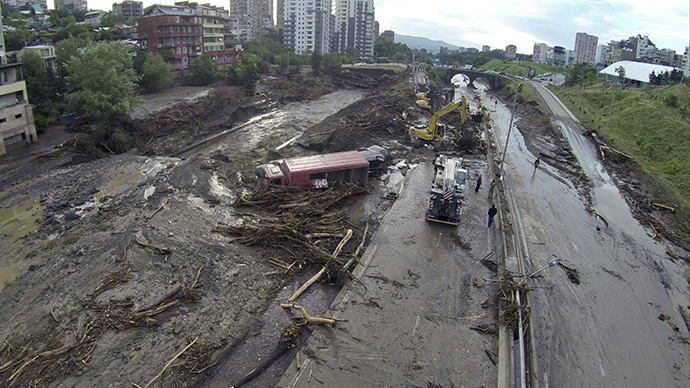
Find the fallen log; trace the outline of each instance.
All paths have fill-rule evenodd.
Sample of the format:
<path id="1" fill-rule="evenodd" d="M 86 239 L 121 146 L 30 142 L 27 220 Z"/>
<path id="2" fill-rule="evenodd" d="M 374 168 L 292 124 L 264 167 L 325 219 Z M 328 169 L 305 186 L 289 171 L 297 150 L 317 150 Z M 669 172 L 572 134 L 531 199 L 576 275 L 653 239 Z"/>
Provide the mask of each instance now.
<path id="1" fill-rule="evenodd" d="M 308 287 L 319 279 L 325 272 L 327 268 L 328 263 L 326 263 L 321 269 L 318 273 L 311 278 L 294 293 L 287 301 L 293 301 L 299 297 Z M 336 258 L 344 246 L 351 237 L 353 233 L 352 229 L 348 229 L 346 234 L 338 245 L 334 251 L 331 256 L 331 260 Z"/>
<path id="2" fill-rule="evenodd" d="M 668 210 L 675 213 L 676 209 L 677 208 L 673 207 L 658 203 L 654 202 L 650 204 L 656 207 Z"/>
<path id="3" fill-rule="evenodd" d="M 137 237 L 135 237 L 135 242 L 144 247 L 148 247 L 153 248 L 159 252 L 161 254 L 167 256 L 171 254 L 172 254 L 173 250 L 171 248 L 165 247 L 161 247 L 149 244 L 143 242 Z"/>
<path id="4" fill-rule="evenodd" d="M 286 308 L 299 310 L 303 314 L 303 318 L 308 325 L 310 323 L 315 324 L 334 324 L 337 322 L 345 322 L 348 320 L 333 318 L 314 316 L 309 315 L 305 308 L 299 305 L 291 304 L 281 304 L 281 307 Z"/>

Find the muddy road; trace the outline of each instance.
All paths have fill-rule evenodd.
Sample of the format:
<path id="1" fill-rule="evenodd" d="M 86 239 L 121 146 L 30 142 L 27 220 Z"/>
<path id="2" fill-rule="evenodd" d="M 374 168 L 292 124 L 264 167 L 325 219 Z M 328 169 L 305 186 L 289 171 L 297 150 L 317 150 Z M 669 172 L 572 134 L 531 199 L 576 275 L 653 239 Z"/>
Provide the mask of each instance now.
<path id="1" fill-rule="evenodd" d="M 561 140 L 519 118 L 511 136 L 505 164 L 505 178 L 515 233 L 513 240 L 526 274 L 541 269 L 554 259 L 560 259 L 561 265 L 548 269 L 529 282 L 534 288 L 528 295 L 531 308 L 531 330 L 533 337 L 532 380 L 537 386 L 602 387 L 647 386 L 686 387 L 690 380 L 690 346 L 688 342 L 688 264 L 677 258 L 688 254 L 662 238 L 652 239 L 653 232 L 645 229 L 633 218 L 629 208 L 599 161 L 594 147 L 559 101 L 541 87 L 536 88 L 552 112 L 554 125 Z M 505 143 L 510 110 L 499 105 L 493 116 L 495 130 L 501 142 Z M 572 158 L 558 157 L 558 153 L 573 156 L 585 179 L 573 179 Z M 538 156 L 543 161 L 537 170 L 533 163 Z"/>

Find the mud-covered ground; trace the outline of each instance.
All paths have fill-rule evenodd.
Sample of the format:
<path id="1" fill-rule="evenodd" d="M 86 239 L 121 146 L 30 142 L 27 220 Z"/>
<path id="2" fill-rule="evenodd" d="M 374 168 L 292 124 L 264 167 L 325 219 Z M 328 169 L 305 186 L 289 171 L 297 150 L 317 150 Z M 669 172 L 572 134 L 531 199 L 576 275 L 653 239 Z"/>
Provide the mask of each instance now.
<path id="1" fill-rule="evenodd" d="M 413 163 L 421 157 L 406 134 L 409 125 L 428 120 L 430 115 L 414 105 L 413 88 L 407 75 L 373 74 L 343 71 L 316 77 L 305 75 L 263 79 L 254 89 L 225 87 L 170 92 L 170 101 L 177 105 L 166 110 L 166 96 L 156 95 L 149 106 L 143 106 L 127 129 L 133 134 L 133 151 L 94 160 L 76 148 L 84 132 L 64 130 L 46 134 L 27 153 L 15 152 L 0 158 L 0 309 L 0 386 L 147 386 L 198 386 L 206 380 L 219 362 L 248 337 L 258 333 L 263 323 L 261 314 L 280 292 L 310 266 L 285 250 L 241 245 L 228 235 L 214 231 L 218 225 L 253 225 L 261 211 L 234 208 L 234 200 L 257 189 L 253 167 L 268 160 L 302 154 L 348 150 L 377 143 L 392 151 L 391 163 L 405 160 Z M 206 152 L 230 131 L 250 119 L 297 102 L 319 101 L 320 97 L 342 89 L 362 90 L 363 98 L 306 130 L 292 146 L 276 151 L 276 145 L 293 136 L 295 128 L 275 128 L 249 149 L 240 143 L 235 147 Z M 386 182 L 372 177 L 372 192 L 346 201 L 355 235 L 342 251 L 351 255 L 361 240 L 365 222 L 371 222 L 371 234 L 391 202 L 384 196 Z M 457 114 L 449 114 L 443 119 L 449 126 L 443 153 L 483 153 L 477 122 L 462 128 Z M 581 176 L 555 132 L 533 138 L 546 162 L 562 164 L 561 170 L 576 183 Z M 525 126 L 538 113 L 524 110 Z M 61 147 L 37 150 L 40 144 L 50 144 L 50 139 Z"/>
<path id="2" fill-rule="evenodd" d="M 4 253 L 0 259 L 0 386 L 147 386 L 194 386 L 204 381 L 219 362 L 247 337 L 258 333 L 262 325 L 261 314 L 281 290 L 309 267 L 309 261 L 298 260 L 287 250 L 241 245 L 228 235 L 214 231 L 218 225 L 252 225 L 261 211 L 233 207 L 236 198 L 252 194 L 257 186 L 253 166 L 278 157 L 317 152 L 335 152 L 380 143 L 392 152 L 392 162 L 418 159 L 406 134 L 410 117 L 428 119 L 428 114 L 412 106 L 412 92 L 407 77 L 388 73 L 369 75 L 346 71 L 314 77 L 266 78 L 253 89 L 227 87 L 170 91 L 169 101 L 177 104 L 167 110 L 164 94 L 153 95 L 149 105 L 141 106 L 127 129 L 133 138 L 132 151 L 95 160 L 81 150 L 89 130 L 49 129 L 38 144 L 2 157 L 0 168 L 0 250 Z M 342 88 L 356 88 L 366 94 L 360 101 L 304 132 L 296 146 L 274 151 L 275 141 L 294 129 L 277 128 L 251 149 L 242 146 L 206 153 L 217 142 L 205 140 L 232 130 L 249 119 L 297 101 L 311 101 Z M 391 202 L 383 196 L 386 182 L 372 177 L 372 193 L 347 200 L 345 207 L 365 210 L 350 222 L 356 234 L 342 250 L 350 256 L 360 242 L 365 222 L 369 221 L 371 234 Z"/>

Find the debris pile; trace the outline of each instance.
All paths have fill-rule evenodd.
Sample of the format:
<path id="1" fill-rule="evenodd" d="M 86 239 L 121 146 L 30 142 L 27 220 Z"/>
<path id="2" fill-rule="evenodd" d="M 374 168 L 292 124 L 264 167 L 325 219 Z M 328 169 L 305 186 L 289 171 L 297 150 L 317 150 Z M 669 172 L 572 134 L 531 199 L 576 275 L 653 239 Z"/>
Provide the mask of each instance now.
<path id="1" fill-rule="evenodd" d="M 247 245 L 276 248 L 276 257 L 268 259 L 274 264 L 284 268 L 286 272 L 299 269 L 310 264 L 324 265 L 330 275 L 342 270 L 349 259 L 335 256 L 331 253 L 345 236 L 347 229 L 354 227 L 344 214 L 344 204 L 353 194 L 357 187 L 353 185 L 345 184 L 321 191 L 313 190 L 302 190 L 286 187 L 277 187 L 267 192 L 259 192 L 248 198 L 239 196 L 234 207 L 252 207 L 262 214 L 241 213 L 250 219 L 250 223 L 235 225 L 219 224 L 214 231 L 228 234 L 238 242 Z M 346 248 L 345 252 L 353 252 Z"/>

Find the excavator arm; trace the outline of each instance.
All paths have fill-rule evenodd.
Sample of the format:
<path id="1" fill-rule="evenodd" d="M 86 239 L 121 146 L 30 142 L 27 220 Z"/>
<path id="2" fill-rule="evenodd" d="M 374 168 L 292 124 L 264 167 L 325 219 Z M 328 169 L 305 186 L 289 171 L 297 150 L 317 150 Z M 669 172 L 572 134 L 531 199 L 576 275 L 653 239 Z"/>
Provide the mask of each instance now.
<path id="1" fill-rule="evenodd" d="M 443 107 L 434 113 L 428 127 L 413 126 L 409 128 L 409 134 L 422 140 L 428 141 L 441 140 L 443 137 L 443 130 L 439 130 L 439 127 L 443 127 L 443 125 L 438 123 L 440 118 L 456 109 L 461 108 L 461 122 L 464 126 L 466 119 L 466 114 L 467 100 L 465 96 L 463 96 L 460 101 L 451 103 Z"/>

